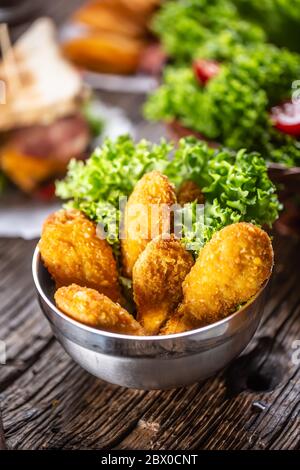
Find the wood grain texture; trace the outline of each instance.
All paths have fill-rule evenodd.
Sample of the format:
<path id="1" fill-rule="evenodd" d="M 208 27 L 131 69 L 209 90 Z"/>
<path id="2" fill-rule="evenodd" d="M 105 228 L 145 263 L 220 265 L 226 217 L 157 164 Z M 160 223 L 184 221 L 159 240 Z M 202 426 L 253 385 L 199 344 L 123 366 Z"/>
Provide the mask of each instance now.
<path id="1" fill-rule="evenodd" d="M 2 417 L 2 413 L 0 408 L 0 450 L 5 450 L 7 449 L 6 444 L 4 432 L 3 428 Z"/>
<path id="2" fill-rule="evenodd" d="M 73 362 L 53 337 L 48 324 L 40 311 L 35 295 L 31 274 L 31 257 L 36 242 L 16 239 L 0 239 L 0 339 L 5 341 L 7 346 L 7 364 L 0 367 L 0 408 L 2 412 L 3 432 L 0 419 L 0 448 L 23 449 L 188 449 L 300 449 L 300 369 L 291 362 L 293 341 L 300 340 L 300 294 L 299 285 L 300 241 L 275 235 L 274 243 L 276 258 L 276 268 L 268 289 L 265 313 L 260 329 L 243 355 L 219 375 L 201 384 L 170 391 L 136 391 L 110 385 L 91 376 Z M 137 137 L 146 137 L 158 141 L 164 129 L 146 124 L 141 118 L 139 111 L 143 97 L 126 97 L 121 94 L 100 94 L 105 103 L 124 106 L 136 126 Z M 61 22 L 80 1 L 56 0 L 52 2 L 43 2 L 43 11 Z M 15 29 L 16 37 L 26 26 L 22 26 Z"/>
<path id="3" fill-rule="evenodd" d="M 0 240 L 0 273 L 1 337 L 8 343 L 8 365 L 0 368 L 0 394 L 5 436 L 8 448 L 21 449 L 79 449 L 109 448 L 130 449 L 293 449 L 300 447 L 300 370 L 291 361 L 293 340 L 300 339 L 300 292 L 298 286 L 300 253 L 298 241 L 276 236 L 275 242 L 276 258 L 276 268 L 270 287 L 263 322 L 256 336 L 242 356 L 242 364 L 237 360 L 225 371 L 203 384 L 196 384 L 191 387 L 167 391 L 143 391 L 129 390 L 107 384 L 87 374 L 69 358 L 54 339 L 36 303 L 30 272 L 30 260 L 34 243 L 17 240 Z M 14 268 L 3 278 L 3 269 L 11 256 Z M 265 410 L 259 413 L 252 404 L 258 401 L 264 404 Z"/>

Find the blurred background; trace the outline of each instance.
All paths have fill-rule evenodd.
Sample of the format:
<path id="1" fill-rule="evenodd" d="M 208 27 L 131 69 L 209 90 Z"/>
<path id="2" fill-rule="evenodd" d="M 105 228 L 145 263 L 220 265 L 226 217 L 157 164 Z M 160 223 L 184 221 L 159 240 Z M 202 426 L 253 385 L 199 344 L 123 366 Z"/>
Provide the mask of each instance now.
<path id="1" fill-rule="evenodd" d="M 297 91 L 300 87 L 300 0 L 50 0 L 0 0 L 0 206 L 0 339 L 7 340 L 9 363 L 1 368 L 0 405 L 3 411 L 5 435 L 12 448 L 162 448 L 218 448 L 299 448 L 299 390 L 296 373 L 290 361 L 291 344 L 299 335 L 299 272 L 300 194 L 300 109 Z M 244 147 L 262 153 L 285 208 L 274 231 L 275 271 L 270 287 L 264 320 L 250 352 L 235 365 L 227 379 L 223 375 L 185 390 L 158 392 L 120 391 L 85 374 L 61 351 L 38 307 L 31 275 L 32 255 L 45 217 L 62 205 L 55 195 L 55 180 L 64 177 L 71 158 L 84 161 L 106 136 L 113 137 L 124 133 L 154 141 L 171 136 L 176 140 L 185 134 L 200 137 L 213 146 L 224 145 L 236 150 Z M 0 449 L 1 445 L 1 413 L 0 409 Z"/>
<path id="2" fill-rule="evenodd" d="M 41 224 L 46 214 L 57 208 L 54 184 L 55 179 L 64 176 L 70 158 L 85 159 L 106 136 L 114 137 L 127 132 L 137 138 L 142 136 L 156 141 L 166 132 L 161 124 L 149 124 L 142 118 L 142 107 L 146 93 L 155 88 L 162 61 L 160 52 L 156 54 L 157 42 L 149 27 L 152 16 L 160 3 L 155 0 L 142 1 L 110 0 L 86 2 L 81 0 L 43 2 L 37 1 L 0 1 L 0 45 L 2 61 L 0 65 L 0 78 L 5 84 L 5 103 L 1 108 L 0 128 L 0 236 L 20 236 L 26 238 L 33 238 L 39 235 Z"/>

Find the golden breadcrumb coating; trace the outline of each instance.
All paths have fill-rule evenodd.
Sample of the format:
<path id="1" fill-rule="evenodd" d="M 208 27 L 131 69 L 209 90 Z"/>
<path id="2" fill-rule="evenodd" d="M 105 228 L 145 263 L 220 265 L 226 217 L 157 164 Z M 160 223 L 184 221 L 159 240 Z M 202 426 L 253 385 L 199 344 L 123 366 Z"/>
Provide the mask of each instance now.
<path id="1" fill-rule="evenodd" d="M 273 251 L 271 241 L 267 233 L 261 229 L 249 223 L 237 223 L 228 226 L 215 233 L 211 240 L 201 251 L 195 264 L 183 282 L 183 289 L 184 299 L 177 312 L 181 316 L 180 325 L 192 318 L 197 319 L 198 327 L 215 322 L 229 315 L 241 304 L 246 302 L 257 293 L 264 283 L 271 275 L 273 264 Z"/>
<path id="2" fill-rule="evenodd" d="M 194 181 L 190 180 L 185 180 L 181 185 L 178 190 L 177 195 L 177 199 L 178 203 L 182 206 L 185 204 L 190 203 L 195 201 L 196 203 L 200 204 L 204 204 L 205 200 L 204 195 L 199 187 Z"/>
<path id="3" fill-rule="evenodd" d="M 169 208 L 176 203 L 176 196 L 173 187 L 166 176 L 157 171 L 153 171 L 144 175 L 136 185 L 128 200 L 125 211 L 124 218 L 124 232 L 121 244 L 123 267 L 124 275 L 128 277 L 132 276 L 133 267 L 139 255 L 143 251 L 150 240 L 166 232 L 170 231 L 171 216 Z"/>
<path id="4" fill-rule="evenodd" d="M 133 285 L 134 299 L 136 303 L 138 312 L 137 318 L 145 329 L 146 333 L 150 335 L 157 334 L 162 324 L 166 321 L 170 314 L 175 309 L 182 298 L 182 283 L 194 263 L 192 255 L 185 249 L 180 241 L 171 236 L 169 239 L 157 238 L 148 243 L 148 244 L 137 260 L 133 268 Z"/>
<path id="5" fill-rule="evenodd" d="M 171 315 L 169 319 L 163 327 L 159 330 L 159 335 L 167 335 L 185 332 L 195 329 L 201 326 L 198 320 L 194 317 L 190 315 L 181 313 L 177 310 Z"/>
<path id="6" fill-rule="evenodd" d="M 133 316 L 119 305 L 106 296 L 93 289 L 83 287 L 73 284 L 66 287 L 62 287 L 57 290 L 54 297 L 57 307 L 62 311 L 77 321 L 93 327 L 116 333 L 135 335 L 143 335 L 144 331 L 140 324 L 135 320 Z"/>
<path id="7" fill-rule="evenodd" d="M 75 283 L 84 287 L 88 287 L 93 288 L 106 295 L 115 301 L 120 301 L 121 299 L 116 262 L 111 248 L 107 241 L 98 237 L 96 231 L 96 225 L 85 217 L 79 210 L 60 210 L 46 218 L 43 228 L 41 239 L 39 244 L 42 260 L 56 283 L 57 287 L 69 285 Z"/>

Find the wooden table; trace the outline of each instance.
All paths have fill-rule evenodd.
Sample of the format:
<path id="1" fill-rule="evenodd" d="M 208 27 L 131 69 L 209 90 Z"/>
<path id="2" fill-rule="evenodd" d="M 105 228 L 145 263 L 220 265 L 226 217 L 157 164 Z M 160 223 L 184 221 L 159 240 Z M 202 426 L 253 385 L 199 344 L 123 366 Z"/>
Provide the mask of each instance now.
<path id="1" fill-rule="evenodd" d="M 0 448 L 6 446 L 13 449 L 106 449 L 110 448 L 125 449 L 300 449 L 300 368 L 293 359 L 300 359 L 293 347 L 300 338 L 300 291 L 299 287 L 300 245 L 299 240 L 275 235 L 274 242 L 276 265 L 268 293 L 264 319 L 258 332 L 246 351 L 226 370 L 204 383 L 181 389 L 166 391 L 136 391 L 110 385 L 91 376 L 73 362 L 53 337 L 48 324 L 41 313 L 35 295 L 31 274 L 31 258 L 36 241 L 26 241 L 19 239 L 0 239 L 0 337 L 7 345 L 7 364 L 0 367 L 0 400 L 3 424 L 0 428 Z M 137 109 L 138 101 L 123 97 L 121 101 L 135 122 L 138 135 L 158 138 L 161 129 L 144 124 Z M 76 2 L 61 2 L 51 2 L 52 13 L 62 18 Z M 120 102 L 120 96 L 104 96 L 105 101 Z"/>

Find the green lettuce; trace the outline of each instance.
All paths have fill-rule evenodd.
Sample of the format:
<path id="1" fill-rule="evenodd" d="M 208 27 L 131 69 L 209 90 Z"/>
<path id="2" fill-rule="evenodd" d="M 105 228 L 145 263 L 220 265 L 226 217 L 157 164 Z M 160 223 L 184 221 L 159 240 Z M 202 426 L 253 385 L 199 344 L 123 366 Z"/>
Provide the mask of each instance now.
<path id="1" fill-rule="evenodd" d="M 244 17 L 260 25 L 265 30 L 269 40 L 280 46 L 284 46 L 289 48 L 292 50 L 300 51 L 300 0 L 233 0 L 234 4 L 238 7 L 240 14 Z"/>
<path id="2" fill-rule="evenodd" d="M 268 176 L 264 159 L 258 153 L 247 153 L 244 149 L 234 152 L 227 149 L 210 149 L 207 144 L 194 138 L 186 138 L 181 140 L 172 160 L 164 172 L 175 185 L 179 186 L 181 182 L 188 179 L 194 181 L 202 190 L 205 196 L 204 216 L 202 238 L 202 244 L 206 243 L 211 237 L 214 232 L 229 224 L 241 221 L 251 222 L 255 224 L 271 226 L 278 215 L 279 205 L 274 186 Z"/>
<path id="3" fill-rule="evenodd" d="M 176 62 L 183 63 L 189 62 L 200 54 L 209 49 L 215 40 L 219 43 L 220 47 L 218 51 L 214 48 L 215 56 L 220 59 L 225 59 L 234 56 L 236 47 L 240 44 L 259 43 L 265 40 L 265 35 L 263 29 L 248 22 L 241 19 L 237 10 L 232 1 L 228 0 L 180 0 L 176 1 L 166 1 L 163 5 L 154 19 L 152 29 L 159 37 L 167 54 Z"/>
<path id="4" fill-rule="evenodd" d="M 300 75 L 300 56 L 287 50 L 282 50 L 267 44 L 263 44 L 254 48 L 239 48 L 239 52 L 231 62 L 222 64 L 218 75 L 209 81 L 206 86 L 201 86 L 198 82 L 191 67 L 170 67 L 165 70 L 162 85 L 149 97 L 144 109 L 146 118 L 153 120 L 173 121 L 178 120 L 186 127 L 200 133 L 208 139 L 237 150 L 244 146 L 251 151 L 259 151 L 266 160 L 280 162 L 287 165 L 299 165 L 299 146 L 297 141 L 274 130 L 269 115 L 270 108 L 275 104 L 291 97 L 292 84 Z"/>
<path id="5" fill-rule="evenodd" d="M 108 233 L 107 239 L 114 246 L 115 254 L 119 252 L 118 232 L 113 223 L 114 216 L 121 219 L 120 199 L 129 196 L 138 180 L 146 173 L 155 169 L 163 172 L 177 188 L 186 179 L 195 181 L 202 189 L 205 195 L 204 216 L 201 221 L 193 219 L 193 230 L 189 231 L 182 225 L 183 240 L 188 247 L 192 242 L 194 251 L 198 251 L 211 237 L 214 232 L 231 223 L 239 221 L 246 221 L 261 225 L 271 225 L 278 216 L 279 205 L 274 186 L 268 177 L 265 162 L 258 154 L 252 154 L 245 151 L 233 152 L 226 150 L 213 150 L 205 143 L 193 138 L 182 139 L 175 150 L 173 145 L 162 140 L 160 144 L 152 144 L 144 140 L 136 143 L 128 136 L 121 136 L 115 142 L 107 138 L 102 147 L 95 150 L 86 163 L 75 161 L 71 161 L 66 179 L 57 183 L 57 195 L 67 201 L 67 206 L 79 209 L 91 219 L 103 226 Z M 195 203 L 187 206 L 194 213 Z"/>
<path id="6" fill-rule="evenodd" d="M 177 63 L 187 63 L 197 56 L 202 57 L 210 56 L 220 60 L 227 60 L 234 57 L 239 45 L 257 45 L 268 40 L 280 46 L 285 46 L 292 50 L 300 51 L 300 0 L 166 0 L 154 18 L 152 28 L 159 37 L 167 54 Z"/>
<path id="7" fill-rule="evenodd" d="M 56 183 L 56 194 L 64 200 L 69 200 L 67 206 L 79 209 L 87 215 L 90 219 L 100 223 L 108 235 L 108 240 L 114 247 L 117 254 L 119 245 L 118 238 L 118 230 L 114 223 L 115 219 L 120 220 L 119 202 L 123 197 L 127 197 L 132 191 L 138 180 L 146 173 L 154 169 L 163 171 L 167 165 L 169 153 L 172 146 L 163 140 L 159 146 L 143 140 L 136 144 L 126 134 L 113 141 L 107 138 L 101 146 L 97 148 L 86 162 L 71 160 L 66 178 Z"/>

